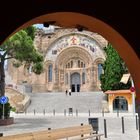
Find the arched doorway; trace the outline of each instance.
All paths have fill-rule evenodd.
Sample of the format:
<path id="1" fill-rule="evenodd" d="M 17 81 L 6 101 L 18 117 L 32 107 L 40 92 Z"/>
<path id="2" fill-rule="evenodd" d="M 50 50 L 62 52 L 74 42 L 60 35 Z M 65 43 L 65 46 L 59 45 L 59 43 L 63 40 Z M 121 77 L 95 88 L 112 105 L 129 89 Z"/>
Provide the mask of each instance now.
<path id="1" fill-rule="evenodd" d="M 128 103 L 125 97 L 121 96 L 117 96 L 113 101 L 113 111 L 118 111 L 116 110 L 123 111 L 128 111 Z"/>
<path id="2" fill-rule="evenodd" d="M 71 75 L 71 86 L 72 92 L 79 92 L 80 90 L 80 82 L 81 84 L 80 74 L 76 72 L 72 74 Z"/>

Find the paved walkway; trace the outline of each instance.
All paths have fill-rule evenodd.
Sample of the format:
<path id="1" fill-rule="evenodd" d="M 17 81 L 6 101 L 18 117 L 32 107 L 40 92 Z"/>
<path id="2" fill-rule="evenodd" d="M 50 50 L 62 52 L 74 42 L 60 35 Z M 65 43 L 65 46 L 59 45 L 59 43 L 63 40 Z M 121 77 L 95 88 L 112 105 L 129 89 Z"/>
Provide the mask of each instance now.
<path id="1" fill-rule="evenodd" d="M 68 116 L 63 116 L 63 114 L 56 114 L 56 116 L 54 116 L 51 113 L 43 115 L 42 113 L 36 114 L 35 115 L 31 113 L 29 114 L 16 114 L 12 113 L 12 117 L 13 115 L 15 119 L 15 123 L 13 125 L 5 126 L 0 126 L 0 132 L 4 133 L 4 135 L 18 134 L 19 133 L 29 132 L 41 130 L 45 130 L 50 127 L 50 128 L 54 129 L 55 128 L 61 128 L 70 126 L 79 125 L 82 123 L 87 124 L 88 122 L 88 118 L 89 118 L 88 114 L 85 113 L 79 114 L 77 117 L 74 113 L 73 117 L 72 115 Z M 99 117 L 99 131 L 100 133 L 104 133 L 104 119 L 106 119 L 107 125 L 107 138 L 102 137 L 102 140 L 138 140 L 138 130 L 136 130 L 136 126 L 135 119 L 132 115 L 133 114 L 123 114 L 125 113 L 120 114 L 120 117 L 117 117 L 115 113 L 113 114 L 105 114 L 105 117 L 102 117 L 100 113 L 95 113 L 90 116 L 91 117 Z M 124 116 L 125 132 L 124 134 L 122 133 L 121 116 Z"/>

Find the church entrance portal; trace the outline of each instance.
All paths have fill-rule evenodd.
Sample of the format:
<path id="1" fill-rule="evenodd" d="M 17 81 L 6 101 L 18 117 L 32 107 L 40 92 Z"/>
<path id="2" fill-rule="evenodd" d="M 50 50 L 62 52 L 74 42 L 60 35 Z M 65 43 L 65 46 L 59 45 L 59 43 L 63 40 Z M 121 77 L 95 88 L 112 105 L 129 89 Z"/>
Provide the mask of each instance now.
<path id="1" fill-rule="evenodd" d="M 71 86 L 72 92 L 80 92 L 80 74 L 78 73 L 73 73 L 71 76 Z"/>

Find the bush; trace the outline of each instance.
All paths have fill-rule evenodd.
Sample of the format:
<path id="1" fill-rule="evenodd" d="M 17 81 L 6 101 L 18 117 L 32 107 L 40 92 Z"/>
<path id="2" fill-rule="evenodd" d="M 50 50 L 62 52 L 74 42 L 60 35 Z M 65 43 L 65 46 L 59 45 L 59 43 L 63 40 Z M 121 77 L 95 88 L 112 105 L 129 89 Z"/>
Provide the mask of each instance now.
<path id="1" fill-rule="evenodd" d="M 16 112 L 16 108 L 14 107 L 12 107 L 11 110 L 12 112 Z"/>
<path id="2" fill-rule="evenodd" d="M 6 103 L 4 106 L 4 116 L 5 118 L 9 118 L 10 116 L 10 111 L 12 108 L 10 105 L 10 103 Z M 2 119 L 3 111 L 3 104 L 0 104 L 0 119 Z"/>

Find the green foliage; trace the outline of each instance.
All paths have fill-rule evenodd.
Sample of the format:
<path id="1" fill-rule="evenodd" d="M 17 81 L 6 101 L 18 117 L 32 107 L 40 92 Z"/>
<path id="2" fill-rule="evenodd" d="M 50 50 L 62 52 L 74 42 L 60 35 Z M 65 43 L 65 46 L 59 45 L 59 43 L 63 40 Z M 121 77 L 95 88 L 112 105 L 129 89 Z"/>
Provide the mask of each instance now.
<path id="1" fill-rule="evenodd" d="M 16 112 L 16 108 L 14 107 L 12 107 L 11 110 L 12 112 Z"/>
<path id="2" fill-rule="evenodd" d="M 13 64 L 13 66 L 17 68 L 21 66 L 22 64 L 22 63 L 18 61 L 14 61 Z"/>
<path id="3" fill-rule="evenodd" d="M 6 103 L 4 106 L 4 116 L 5 118 L 9 118 L 10 116 L 10 111 L 12 108 L 9 103 Z M 0 104 L 0 120 L 2 118 L 3 112 L 3 106 L 4 105 Z"/>
<path id="4" fill-rule="evenodd" d="M 37 63 L 35 63 L 33 67 L 33 72 L 37 74 L 41 74 L 43 71 L 43 63 L 39 62 Z"/>
<path id="5" fill-rule="evenodd" d="M 0 46 L 0 52 L 3 52 L 1 53 L 0 54 L 0 60 L 1 58 L 0 67 L 0 96 L 3 96 L 5 93 L 5 89 L 4 91 L 5 85 L 5 76 L 4 67 L 4 63 L 6 59 L 10 59 L 12 58 L 14 59 L 14 63 L 12 64 L 16 67 L 21 67 L 19 66 L 24 65 L 28 70 L 29 66 L 33 67 L 33 72 L 37 73 L 35 74 L 40 74 L 43 70 L 43 66 L 42 62 L 44 61 L 43 58 L 43 56 L 35 49 L 33 44 L 33 40 L 35 36 L 34 34 L 36 29 L 32 26 L 31 26 L 25 29 L 21 30 L 12 36 Z"/>
<path id="6" fill-rule="evenodd" d="M 104 91 L 110 90 L 125 89 L 130 87 L 131 85 L 131 84 L 129 81 L 126 85 L 122 83 L 120 83 L 120 81 L 124 73 L 128 73 L 128 71 L 127 67 L 126 67 L 124 62 L 118 54 L 116 50 L 113 48 L 111 44 L 107 44 L 109 45 L 105 48 L 105 51 L 107 56 L 105 61 L 103 65 L 103 68 L 104 72 L 105 73 L 101 74 L 101 89 Z"/>
<path id="7" fill-rule="evenodd" d="M 43 56 L 34 48 L 33 44 L 34 34 L 35 30 L 36 30 L 34 26 L 31 26 L 25 29 L 21 30 L 11 37 L 1 46 L 0 47 L 8 56 L 8 58 L 5 57 L 5 60 L 10 58 L 14 58 L 15 60 L 13 64 L 16 67 L 18 67 L 22 65 L 23 64 L 25 64 L 25 66 L 30 66 L 31 64 L 34 68 L 34 72 L 38 74 L 40 74 L 43 70 L 43 63 L 41 66 L 41 64 L 43 61 Z M 38 69 L 35 69 L 36 68 Z"/>
<path id="8" fill-rule="evenodd" d="M 34 40 L 35 34 L 34 34 L 36 30 L 37 29 L 33 26 L 30 26 L 24 29 L 28 35 L 29 36 L 33 39 L 31 40 Z"/>

